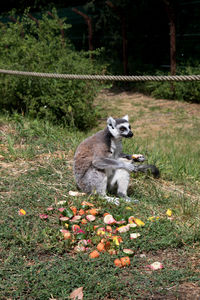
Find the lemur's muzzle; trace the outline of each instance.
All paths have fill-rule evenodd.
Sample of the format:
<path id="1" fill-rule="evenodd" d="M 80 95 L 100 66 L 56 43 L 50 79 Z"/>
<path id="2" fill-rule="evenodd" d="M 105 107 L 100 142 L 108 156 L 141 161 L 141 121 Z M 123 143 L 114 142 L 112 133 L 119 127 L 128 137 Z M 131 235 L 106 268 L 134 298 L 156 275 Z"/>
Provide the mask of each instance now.
<path id="1" fill-rule="evenodd" d="M 128 134 L 124 135 L 121 135 L 126 138 L 130 138 L 133 137 L 133 132 L 131 131 L 129 131 Z"/>

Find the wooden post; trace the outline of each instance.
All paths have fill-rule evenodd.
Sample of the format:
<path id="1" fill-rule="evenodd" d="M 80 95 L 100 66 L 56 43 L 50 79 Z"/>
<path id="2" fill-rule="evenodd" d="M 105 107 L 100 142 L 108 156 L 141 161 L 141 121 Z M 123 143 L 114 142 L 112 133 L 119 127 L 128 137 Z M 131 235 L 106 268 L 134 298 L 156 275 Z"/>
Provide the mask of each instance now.
<path id="1" fill-rule="evenodd" d="M 175 15 L 175 11 L 174 7 L 173 2 L 172 0 L 163 0 L 168 17 L 169 21 L 170 31 L 170 71 L 171 75 L 175 75 L 176 73 L 176 34 Z"/>
<path id="2" fill-rule="evenodd" d="M 83 17 L 88 27 L 88 42 L 89 50 L 92 51 L 93 51 L 93 43 L 92 41 L 93 37 L 92 22 L 91 18 L 89 16 L 75 8 L 72 8 L 72 12 L 73 11 Z M 92 58 L 92 53 L 90 57 Z"/>
<path id="3" fill-rule="evenodd" d="M 123 61 L 123 67 L 124 75 L 127 75 L 128 73 L 128 50 L 127 33 L 126 24 L 126 20 L 124 12 L 120 12 L 122 11 L 110 1 L 106 1 L 107 5 L 113 9 L 119 17 L 120 19 L 121 25 L 122 39 L 122 43 Z"/>

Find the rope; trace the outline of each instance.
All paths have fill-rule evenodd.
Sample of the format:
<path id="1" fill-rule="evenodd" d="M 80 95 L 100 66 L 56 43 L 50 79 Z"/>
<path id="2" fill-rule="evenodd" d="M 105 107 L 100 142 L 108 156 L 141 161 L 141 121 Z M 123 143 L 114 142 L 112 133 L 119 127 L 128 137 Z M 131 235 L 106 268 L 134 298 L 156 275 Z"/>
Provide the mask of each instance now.
<path id="1" fill-rule="evenodd" d="M 88 75 L 66 74 L 47 73 L 33 72 L 28 72 L 22 71 L 8 70 L 0 69 L 0 73 L 3 74 L 11 75 L 28 76 L 36 77 L 51 78 L 63 79 L 80 80 L 86 80 L 107 81 L 139 81 L 200 81 L 200 75 L 191 75 L 159 76 L 124 76 L 118 75 L 120 76 L 108 75 Z"/>

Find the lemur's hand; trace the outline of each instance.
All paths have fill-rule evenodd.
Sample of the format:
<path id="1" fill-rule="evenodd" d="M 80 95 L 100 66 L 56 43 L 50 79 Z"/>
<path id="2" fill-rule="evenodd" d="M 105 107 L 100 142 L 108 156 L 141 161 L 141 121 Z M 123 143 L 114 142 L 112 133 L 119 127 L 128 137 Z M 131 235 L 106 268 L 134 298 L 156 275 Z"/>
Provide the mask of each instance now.
<path id="1" fill-rule="evenodd" d="M 127 165 L 126 163 L 126 167 L 127 171 L 132 172 L 137 172 L 137 166 L 136 166 L 133 164 L 128 163 Z"/>
<path id="2" fill-rule="evenodd" d="M 135 162 L 142 162 L 146 160 L 146 158 L 141 154 L 133 154 L 132 156 L 132 160 Z"/>

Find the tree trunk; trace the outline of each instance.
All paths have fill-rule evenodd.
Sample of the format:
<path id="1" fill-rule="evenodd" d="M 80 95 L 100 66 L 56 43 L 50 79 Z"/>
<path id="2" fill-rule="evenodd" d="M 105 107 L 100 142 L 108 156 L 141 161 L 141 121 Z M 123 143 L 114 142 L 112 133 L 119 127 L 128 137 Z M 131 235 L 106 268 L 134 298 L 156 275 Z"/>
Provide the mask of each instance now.
<path id="1" fill-rule="evenodd" d="M 106 4 L 114 10 L 119 17 L 120 19 L 121 25 L 122 39 L 122 43 L 123 61 L 123 69 L 124 75 L 127 75 L 128 73 L 128 48 L 127 43 L 128 45 L 127 38 L 127 33 L 126 22 L 125 13 L 120 10 L 119 7 L 115 6 L 111 1 L 106 1 Z"/>
<path id="2" fill-rule="evenodd" d="M 175 15 L 175 11 L 173 3 L 173 1 L 166 0 L 162 0 L 164 1 L 166 11 L 168 16 L 170 29 L 170 69 L 171 75 L 175 75 L 176 73 L 176 34 Z"/>
<path id="3" fill-rule="evenodd" d="M 90 17 L 82 12 L 75 8 L 72 8 L 73 11 L 78 14 L 82 16 L 84 19 L 88 27 L 88 42 L 89 50 L 92 51 L 93 51 L 93 45 L 92 41 L 93 37 L 92 25 L 92 21 Z M 92 59 L 92 54 L 90 56 Z"/>

